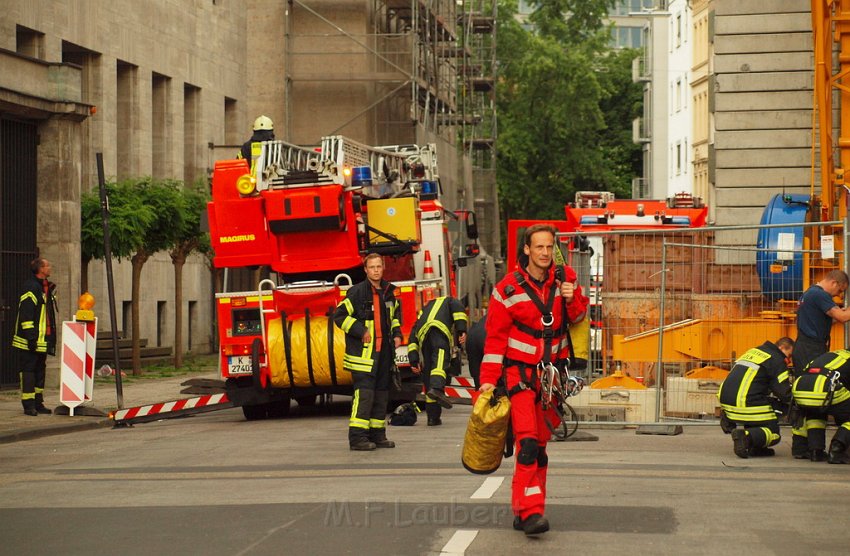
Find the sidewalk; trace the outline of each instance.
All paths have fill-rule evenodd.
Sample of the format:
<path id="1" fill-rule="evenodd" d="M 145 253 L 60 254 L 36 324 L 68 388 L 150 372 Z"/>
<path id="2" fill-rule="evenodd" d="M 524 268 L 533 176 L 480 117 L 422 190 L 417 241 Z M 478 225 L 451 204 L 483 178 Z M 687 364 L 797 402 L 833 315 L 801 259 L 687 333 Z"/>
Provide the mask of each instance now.
<path id="1" fill-rule="evenodd" d="M 36 417 L 24 415 L 19 390 L 2 390 L 0 394 L 0 444 L 101 427 L 111 427 L 113 422 L 106 417 L 97 417 L 77 415 L 40 415 Z M 193 397 L 197 394 L 181 394 L 181 383 L 193 378 L 220 378 L 215 370 L 202 369 L 194 373 L 183 374 L 178 377 L 137 379 L 123 383 L 123 408 Z M 105 382 L 98 379 L 95 383 L 92 403 L 85 404 L 106 413 L 117 408 L 117 399 L 114 381 Z M 58 384 L 47 386 L 45 390 L 45 405 L 55 411 L 56 407 L 60 406 Z"/>

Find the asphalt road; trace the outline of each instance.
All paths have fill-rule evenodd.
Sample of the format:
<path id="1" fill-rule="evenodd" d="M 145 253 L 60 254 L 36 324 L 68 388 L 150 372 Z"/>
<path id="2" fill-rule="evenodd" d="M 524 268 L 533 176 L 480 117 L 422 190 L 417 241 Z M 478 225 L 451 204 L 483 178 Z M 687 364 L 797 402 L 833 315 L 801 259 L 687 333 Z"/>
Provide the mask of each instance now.
<path id="1" fill-rule="evenodd" d="M 296 409 L 290 418 L 247 423 L 238 408 L 189 418 L 137 425 L 130 429 L 100 429 L 0 445 L 0 554 L 136 555 L 167 554 L 244 555 L 281 554 L 474 554 L 847 554 L 849 467 L 790 459 L 787 437 L 773 458 L 742 460 L 732 455 L 730 439 L 714 427 L 689 427 L 679 436 L 636 435 L 633 429 L 593 430 L 599 441 L 551 443 L 547 514 L 553 530 L 534 540 L 512 530 L 509 506 L 511 458 L 493 476 L 472 476 L 458 462 L 469 406 L 444 412 L 444 427 L 425 427 L 423 417 L 415 427 L 390 427 L 389 434 L 399 447 L 369 453 L 349 452 L 346 439 L 347 405 L 340 403 L 331 408 Z"/>

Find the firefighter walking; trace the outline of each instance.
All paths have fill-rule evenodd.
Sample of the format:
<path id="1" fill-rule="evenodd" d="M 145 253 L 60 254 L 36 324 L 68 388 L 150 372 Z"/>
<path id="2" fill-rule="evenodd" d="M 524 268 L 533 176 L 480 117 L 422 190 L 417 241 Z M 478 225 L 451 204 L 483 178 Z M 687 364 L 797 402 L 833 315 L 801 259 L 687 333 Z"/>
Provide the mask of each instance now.
<path id="1" fill-rule="evenodd" d="M 390 371 L 395 359 L 395 348 L 401 344 L 402 336 L 400 329 L 400 305 L 395 293 L 395 286 L 383 279 L 383 258 L 375 253 L 365 256 L 364 265 L 367 279 L 349 288 L 345 299 L 337 306 L 333 318 L 336 325 L 345 332 L 346 348 L 342 368 L 352 373 L 354 392 L 349 427 L 349 445 L 351 450 L 368 451 L 378 448 L 393 448 L 396 444 L 386 437 L 386 418 L 389 395 Z"/>
<path id="2" fill-rule="evenodd" d="M 33 276 L 25 281 L 24 290 L 20 297 L 14 335 L 12 339 L 12 346 L 21 351 L 21 370 L 20 374 L 21 398 L 24 414 L 32 416 L 53 413 L 44 404 L 43 394 L 46 374 L 46 356 L 55 354 L 56 334 L 55 311 L 56 313 L 55 285 L 47 279 L 51 274 L 51 264 L 46 258 L 35 258 L 29 266 Z"/>
<path id="3" fill-rule="evenodd" d="M 721 385 L 717 395 L 723 411 L 722 423 L 724 432 L 731 432 L 734 452 L 740 458 L 771 456 L 775 453 L 770 447 L 777 444 L 781 439 L 778 419 L 770 398 L 771 391 L 786 407 L 792 401 L 790 376 L 788 369 L 794 346 L 793 340 L 785 336 L 774 343 L 769 341 L 747 351 L 737 360 Z"/>
<path id="4" fill-rule="evenodd" d="M 468 319 L 462 303 L 454 297 L 439 297 L 430 301 L 423 309 L 411 331 L 408 343 L 408 352 L 410 364 L 414 368 L 421 367 L 422 377 L 426 392 L 425 396 L 427 421 L 428 426 L 438 426 L 442 424 L 441 417 L 442 407 L 451 408 L 452 404 L 444 392 L 447 381 L 447 371 L 449 367 L 453 348 L 453 328 L 457 332 L 459 345 L 465 345 Z"/>
<path id="5" fill-rule="evenodd" d="M 525 230 L 523 255 L 516 270 L 506 275 L 495 287 L 490 300 L 486 325 L 486 340 L 480 374 L 481 392 L 492 390 L 500 378 L 504 378 L 511 402 L 511 423 L 515 442 L 516 462 L 512 484 L 512 509 L 514 516 L 514 528 L 532 536 L 549 530 L 549 524 L 544 515 L 548 460 L 546 445 L 551 435 L 547 420 L 551 423 L 561 422 L 553 408 L 543 409 L 538 372 L 552 364 L 563 365 L 569 356 L 568 323 L 580 321 L 585 315 L 589 303 L 577 282 L 577 275 L 572 268 L 553 265 L 556 231 L 552 226 L 536 224 Z"/>
<path id="6" fill-rule="evenodd" d="M 793 396 L 805 419 L 804 426 L 797 429 L 793 432 L 807 437 L 809 453 L 811 461 L 827 461 L 833 464 L 845 464 L 850 463 L 847 450 L 850 445 L 850 380 L 850 350 L 836 350 L 817 357 L 813 360 L 802 374 L 795 379 L 792 389 Z M 838 428 L 831 441 L 828 454 L 825 452 L 827 419 L 831 414 Z"/>

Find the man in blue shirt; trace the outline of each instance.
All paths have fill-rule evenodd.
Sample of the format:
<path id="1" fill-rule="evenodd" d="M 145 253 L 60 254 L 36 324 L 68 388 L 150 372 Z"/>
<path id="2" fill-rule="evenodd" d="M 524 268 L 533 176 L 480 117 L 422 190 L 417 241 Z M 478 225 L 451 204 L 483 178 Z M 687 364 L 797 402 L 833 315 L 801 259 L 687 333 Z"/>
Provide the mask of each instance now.
<path id="1" fill-rule="evenodd" d="M 797 315 L 797 337 L 792 357 L 795 376 L 800 378 L 811 361 L 829 351 L 830 336 L 833 320 L 843 323 L 850 320 L 850 308 L 839 307 L 832 298 L 843 295 L 848 287 L 848 274 L 841 270 L 831 270 L 819 282 L 811 286 L 805 291 L 798 304 Z M 820 450 L 814 453 L 809 449 L 807 435 L 808 428 L 805 420 L 792 428 L 792 455 L 799 459 L 810 458 L 814 461 L 824 461 L 827 455 Z"/>
<path id="2" fill-rule="evenodd" d="M 829 351 L 830 333 L 833 320 L 843 323 L 850 320 L 850 308 L 842 308 L 833 301 L 833 297 L 841 296 L 848 286 L 848 276 L 843 270 L 831 270 L 819 282 L 813 285 L 805 291 L 799 302 L 797 312 L 797 330 L 798 334 L 793 354 L 795 373 L 798 377 L 814 358 Z"/>

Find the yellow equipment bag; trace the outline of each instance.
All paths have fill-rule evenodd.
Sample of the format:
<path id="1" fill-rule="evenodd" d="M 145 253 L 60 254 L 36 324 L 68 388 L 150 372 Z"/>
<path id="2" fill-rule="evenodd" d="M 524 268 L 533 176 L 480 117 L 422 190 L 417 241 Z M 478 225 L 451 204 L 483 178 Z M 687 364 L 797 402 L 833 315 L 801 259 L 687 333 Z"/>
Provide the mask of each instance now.
<path id="1" fill-rule="evenodd" d="M 286 322 L 287 326 L 285 331 L 280 318 L 268 321 L 268 342 L 271 385 L 280 388 L 343 385 L 352 385 L 351 372 L 343 372 L 342 363 L 345 351 L 345 340 L 343 332 L 337 328 L 332 320 L 322 316 L 312 316 L 308 319 L 301 317 Z M 287 363 L 287 343 L 292 369 Z M 329 337 L 333 337 L 333 347 L 329 346 Z"/>
<path id="2" fill-rule="evenodd" d="M 570 365 L 570 369 L 579 369 L 586 368 L 590 353 L 590 319 L 588 314 L 582 320 L 576 323 L 570 323 L 569 328 L 570 338 L 573 348 L 574 357 Z"/>
<path id="3" fill-rule="evenodd" d="M 466 431 L 462 453 L 462 463 L 467 470 L 476 474 L 490 474 L 498 469 L 503 457 L 508 428 L 510 421 L 510 402 L 508 396 L 503 393 L 497 394 L 492 390 L 480 394 L 474 405 Z"/>

